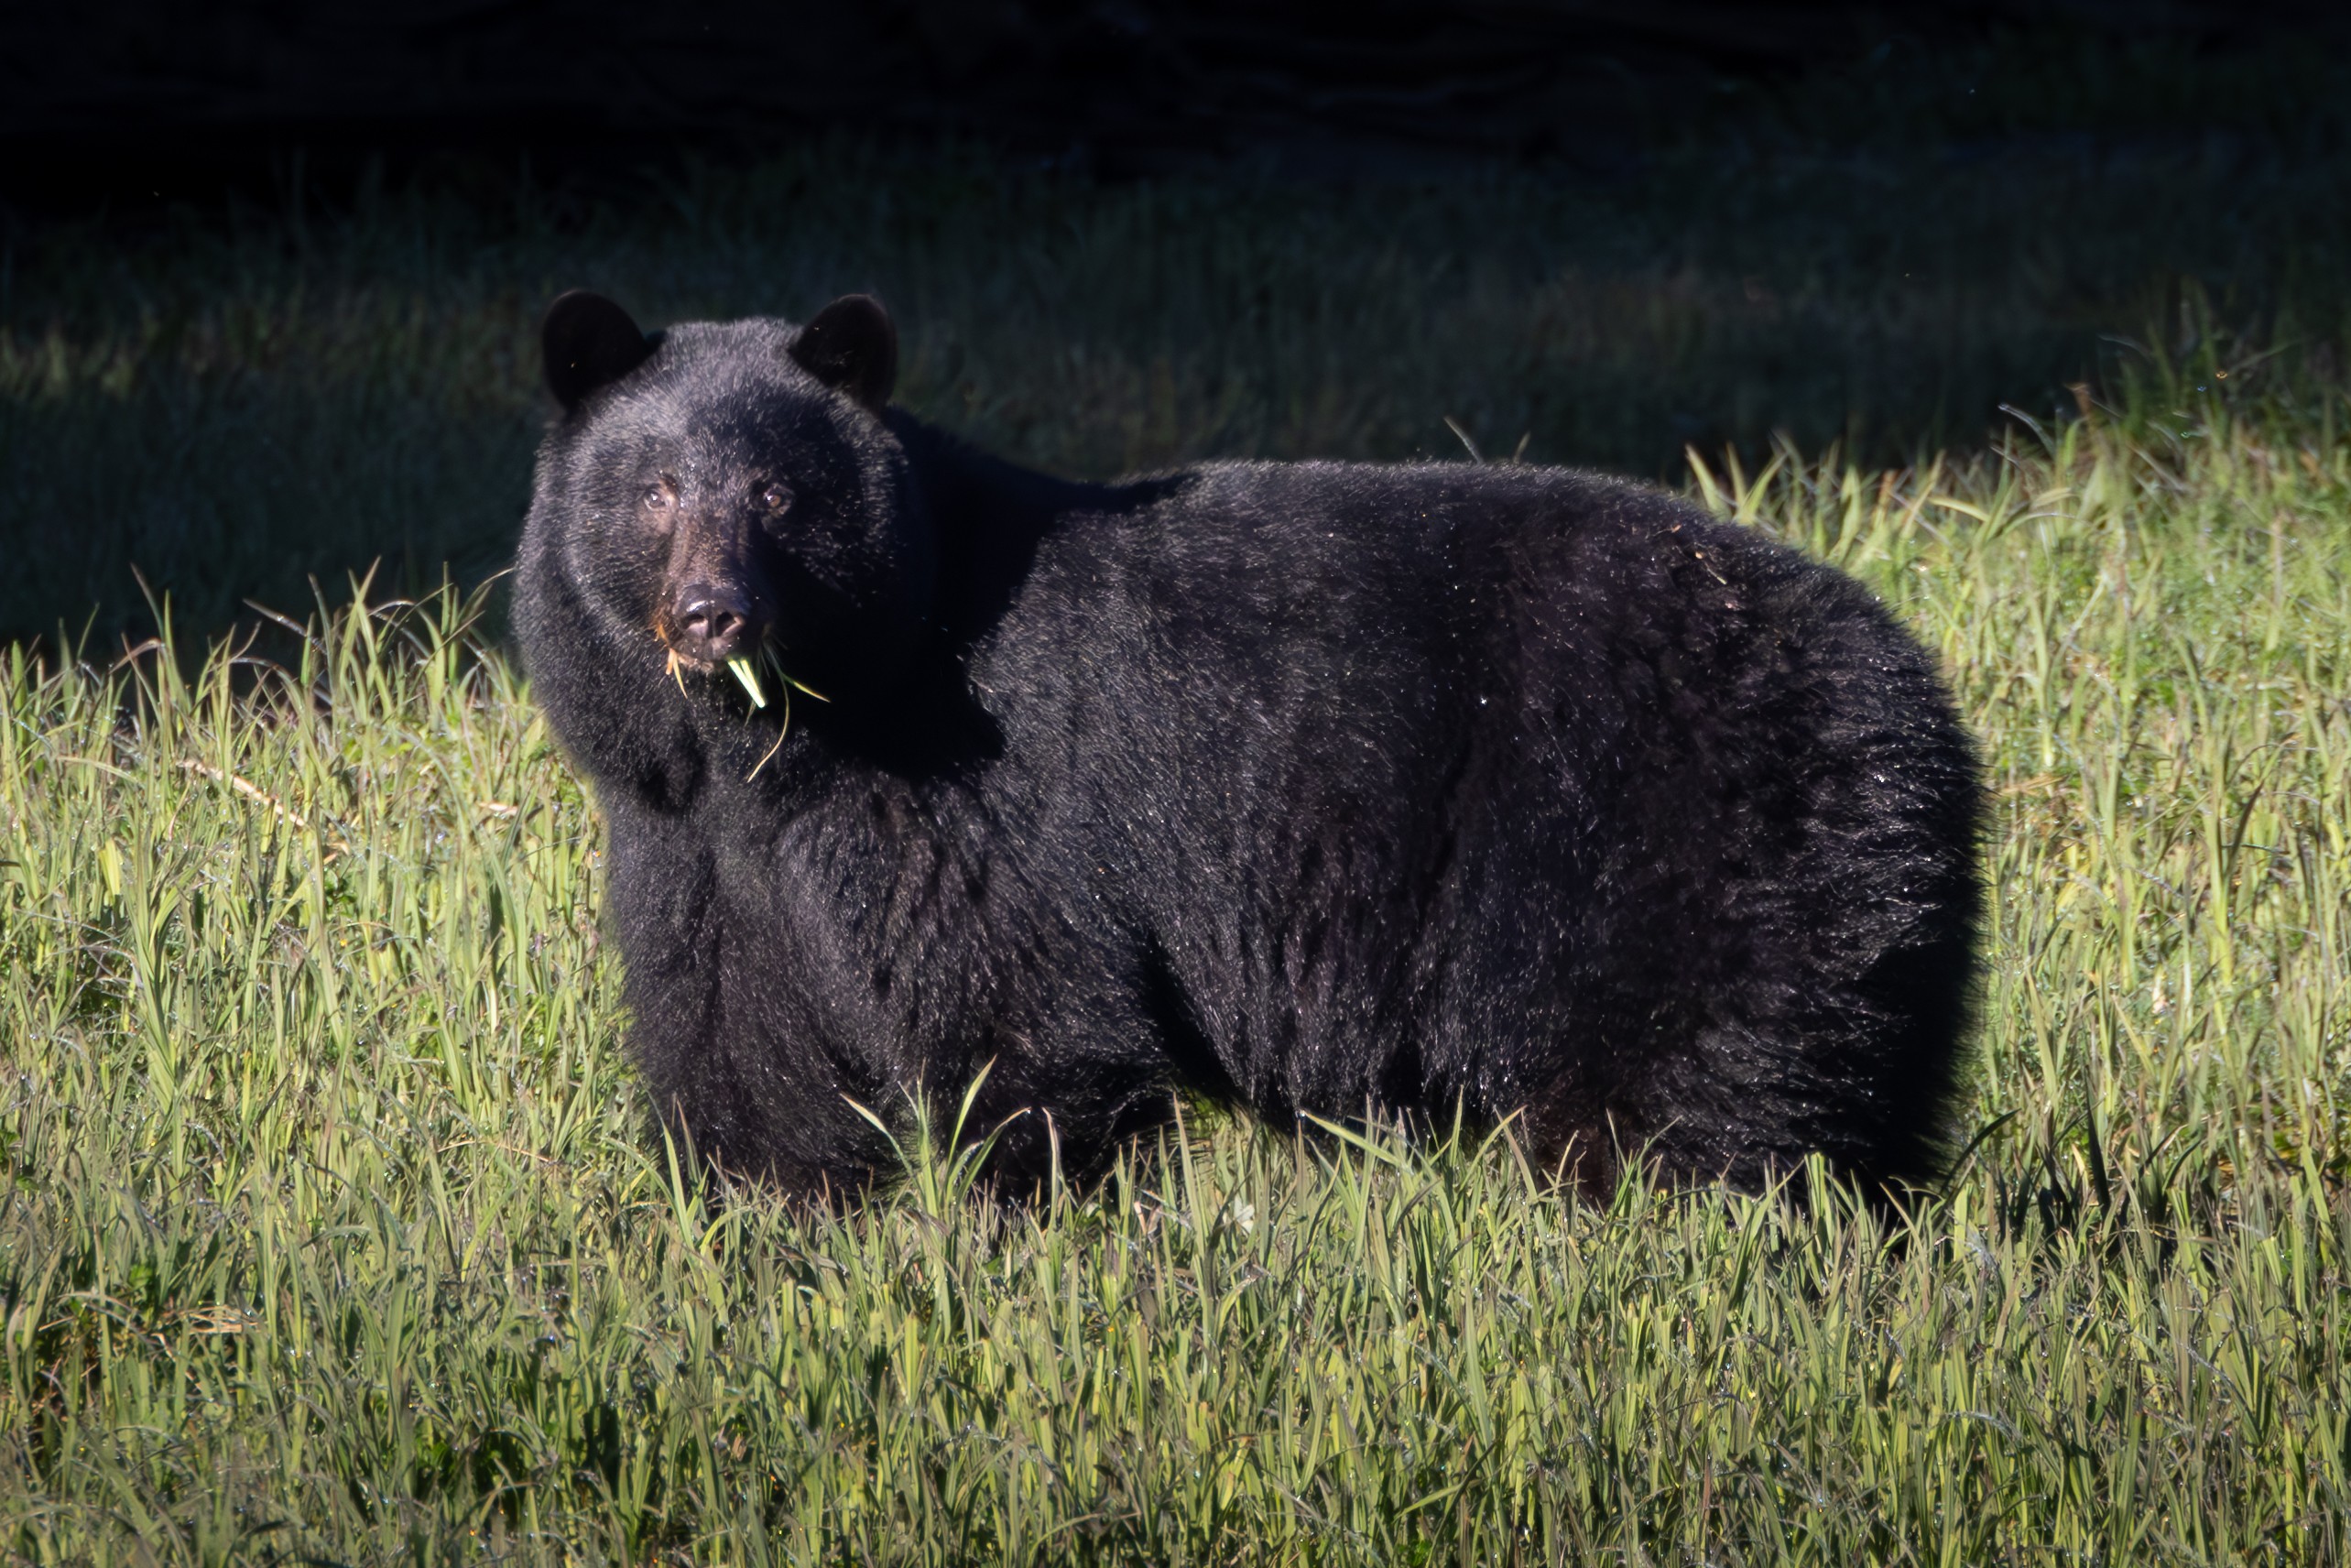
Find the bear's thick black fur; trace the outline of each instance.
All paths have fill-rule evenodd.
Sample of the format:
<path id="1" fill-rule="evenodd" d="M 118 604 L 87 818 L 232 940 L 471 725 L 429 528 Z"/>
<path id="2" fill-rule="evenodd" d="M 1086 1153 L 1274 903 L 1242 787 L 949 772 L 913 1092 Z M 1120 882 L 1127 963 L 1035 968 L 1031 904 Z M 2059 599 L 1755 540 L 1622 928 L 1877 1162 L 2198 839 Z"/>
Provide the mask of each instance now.
<path id="1" fill-rule="evenodd" d="M 1584 473 L 1534 467 L 1225 463 L 1106 485 L 1064 482 L 1008 466 L 887 406 L 897 340 L 878 305 L 852 296 L 800 328 L 776 319 L 681 325 L 648 339 L 609 300 L 572 294 L 550 311 L 549 380 L 566 410 L 541 449 L 514 611 L 538 697 L 602 803 L 635 1051 L 658 1106 L 722 1163 L 801 1189 L 856 1190 L 888 1163 L 887 1146 L 850 1102 L 884 1111 L 917 1086 L 950 1105 L 989 1062 L 974 1125 L 1010 1121 L 996 1159 L 1007 1175 L 1098 1170 L 1120 1138 L 1167 1118 L 1177 1085 L 1246 1104 L 1266 1118 L 1362 1116 L 1368 1105 L 1485 1122 L 1519 1112 L 1521 1141 L 1595 1185 L 1642 1152 L 1668 1177 L 1755 1184 L 1814 1151 L 1866 1183 L 1935 1173 L 1971 988 L 1980 800 L 1972 749 L 1927 656 L 1854 581 L 1660 493 Z M 759 710 L 726 663 L 768 657 Z"/>

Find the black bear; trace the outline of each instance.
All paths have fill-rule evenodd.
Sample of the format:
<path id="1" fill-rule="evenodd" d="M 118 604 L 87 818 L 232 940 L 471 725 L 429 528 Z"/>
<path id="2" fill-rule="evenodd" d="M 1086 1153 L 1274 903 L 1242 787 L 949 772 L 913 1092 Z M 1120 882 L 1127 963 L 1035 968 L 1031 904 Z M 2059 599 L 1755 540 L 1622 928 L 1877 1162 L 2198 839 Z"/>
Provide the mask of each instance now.
<path id="1" fill-rule="evenodd" d="M 889 1164 L 887 1143 L 856 1107 L 904 1109 L 909 1091 L 952 1105 L 985 1068 L 973 1125 L 1002 1127 L 996 1169 L 1013 1179 L 1099 1171 L 1122 1139 L 1169 1116 L 1177 1088 L 1246 1105 L 1271 1122 L 1390 1112 L 1515 1125 L 1521 1145 L 1591 1188 L 1636 1162 L 1667 1180 L 1758 1184 L 1812 1152 L 1874 1190 L 1936 1173 L 1971 994 L 1980 796 L 1972 748 L 1927 655 L 1855 581 L 1661 493 L 1586 473 L 1521 465 L 1219 463 L 1110 484 L 1067 483 L 991 458 L 891 406 L 897 332 L 873 299 L 840 299 L 802 326 L 764 318 L 643 332 L 615 303 L 572 292 L 545 320 L 546 375 L 562 412 L 540 449 L 514 611 L 535 694 L 602 805 L 635 1054 L 658 1109 L 722 1164 L 802 1191 L 857 1191 Z"/>

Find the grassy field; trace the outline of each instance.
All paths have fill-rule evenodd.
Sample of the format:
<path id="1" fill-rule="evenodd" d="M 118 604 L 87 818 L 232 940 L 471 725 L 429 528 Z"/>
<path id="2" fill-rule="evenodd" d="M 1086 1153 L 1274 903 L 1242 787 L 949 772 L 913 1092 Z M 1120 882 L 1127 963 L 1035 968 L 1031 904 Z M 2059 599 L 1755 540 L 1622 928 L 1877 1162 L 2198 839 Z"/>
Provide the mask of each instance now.
<path id="1" fill-rule="evenodd" d="M 2221 131 L 2171 136 L 2161 80 L 2098 101 L 2128 136 L 2094 144 L 2029 83 L 1912 105 L 1920 135 L 1856 141 L 1853 123 L 1904 125 L 1894 89 L 1783 109 L 1769 134 L 1661 138 L 1639 178 L 1307 190 L 1239 179 L 1105 188 L 955 155 L 919 164 L 841 147 L 691 180 L 635 207 L 545 191 L 364 192 L 348 205 L 18 232 L 0 266 L 0 1554 L 30 1563 L 2351 1563 L 2351 408 L 2343 380 L 2351 168 L 2339 128 L 2262 120 L 2268 84 L 2240 82 Z M 569 283 L 614 290 L 645 318 L 809 307 L 848 287 L 881 286 L 909 322 L 908 400 L 1023 458 L 1087 473 L 1217 452 L 1465 455 L 1449 416 L 1486 452 L 1648 472 L 1866 579 L 1936 648 L 1985 746 L 1997 803 L 1982 1036 L 1960 1114 L 1971 1149 L 1946 1191 L 1893 1222 L 1840 1204 L 1627 1190 L 1603 1208 L 1555 1192 L 1502 1138 L 1299 1137 L 1198 1106 L 1102 1187 L 1008 1209 L 974 1196 L 974 1166 L 910 1138 L 909 1179 L 884 1202 L 836 1217 L 696 1186 L 686 1158 L 647 1136 L 600 927 L 598 829 L 471 587 L 508 558 L 538 423 L 530 321 Z M 252 594 L 303 621 L 312 575 L 325 598 L 269 666 L 208 641 Z M 172 594 L 179 633 L 114 656 L 154 626 L 129 568 Z M 385 558 L 360 608 L 342 573 Z"/>
<path id="2" fill-rule="evenodd" d="M 244 680 L 224 653 L 190 681 L 152 649 L 111 670 L 11 661 L 0 684 L 0 935 L 9 1070 L 0 1110 L 0 1523 L 8 1552 L 34 1562 L 327 1562 L 2339 1563 L 2351 1556 L 2351 460 L 2340 393 L 2240 362 L 2226 396 L 2150 372 L 2128 399 L 1990 457 L 1882 472 L 1794 461 L 1699 474 L 1708 503 L 1859 572 L 1939 648 L 1987 748 L 1999 806 L 1984 1039 L 1963 1114 L 1980 1139 L 1947 1193 L 1893 1227 L 1839 1206 L 1626 1191 L 1605 1210 L 1558 1196 L 1501 1141 L 1319 1140 L 1214 1117 L 1137 1151 L 1105 1188 L 1012 1211 L 967 1198 L 972 1167 L 922 1153 L 889 1201 L 838 1219 L 696 1190 L 643 1126 L 618 1047 L 614 963 L 599 947 L 593 817 L 505 660 L 473 650 L 458 595 L 318 618 L 297 666 Z"/>

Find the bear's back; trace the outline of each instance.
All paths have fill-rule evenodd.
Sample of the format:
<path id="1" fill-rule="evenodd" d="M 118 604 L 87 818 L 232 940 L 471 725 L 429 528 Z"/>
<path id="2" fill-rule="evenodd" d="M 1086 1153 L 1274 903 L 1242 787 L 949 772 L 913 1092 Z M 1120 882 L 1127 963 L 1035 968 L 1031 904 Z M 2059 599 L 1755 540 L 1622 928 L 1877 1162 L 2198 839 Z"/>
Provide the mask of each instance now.
<path id="1" fill-rule="evenodd" d="M 1250 1097 L 1265 1108 L 1446 1098 L 1507 1104 L 1526 1034 L 1603 1029 L 1635 1037 L 1704 1030 L 1670 999 L 1708 993 L 1757 1022 L 1787 1011 L 1804 985 L 1852 982 L 1823 961 L 1899 939 L 1899 923 L 1861 914 L 1924 878 L 1964 892 L 1972 761 L 1922 654 L 1857 584 L 1667 496 L 1568 470 L 1305 463 L 1211 465 L 1141 510 L 1072 517 L 971 668 L 1000 724 L 1037 845 L 1070 859 L 1065 880 L 1120 921 L 1153 931 Z"/>

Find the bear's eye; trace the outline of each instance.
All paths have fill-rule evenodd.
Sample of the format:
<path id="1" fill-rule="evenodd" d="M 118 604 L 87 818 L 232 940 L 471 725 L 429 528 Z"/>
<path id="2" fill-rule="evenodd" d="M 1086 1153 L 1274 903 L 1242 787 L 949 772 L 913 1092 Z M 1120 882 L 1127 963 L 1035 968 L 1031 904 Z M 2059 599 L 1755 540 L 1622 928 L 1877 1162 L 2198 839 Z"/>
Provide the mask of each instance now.
<path id="1" fill-rule="evenodd" d="M 667 485 L 658 482 L 647 486 L 642 493 L 641 501 L 647 510 L 658 512 L 667 510 L 670 504 L 670 494 Z"/>
<path id="2" fill-rule="evenodd" d="M 792 498 L 790 489 L 780 482 L 772 481 L 763 484 L 756 493 L 760 505 L 770 512 L 781 512 L 789 506 Z"/>

